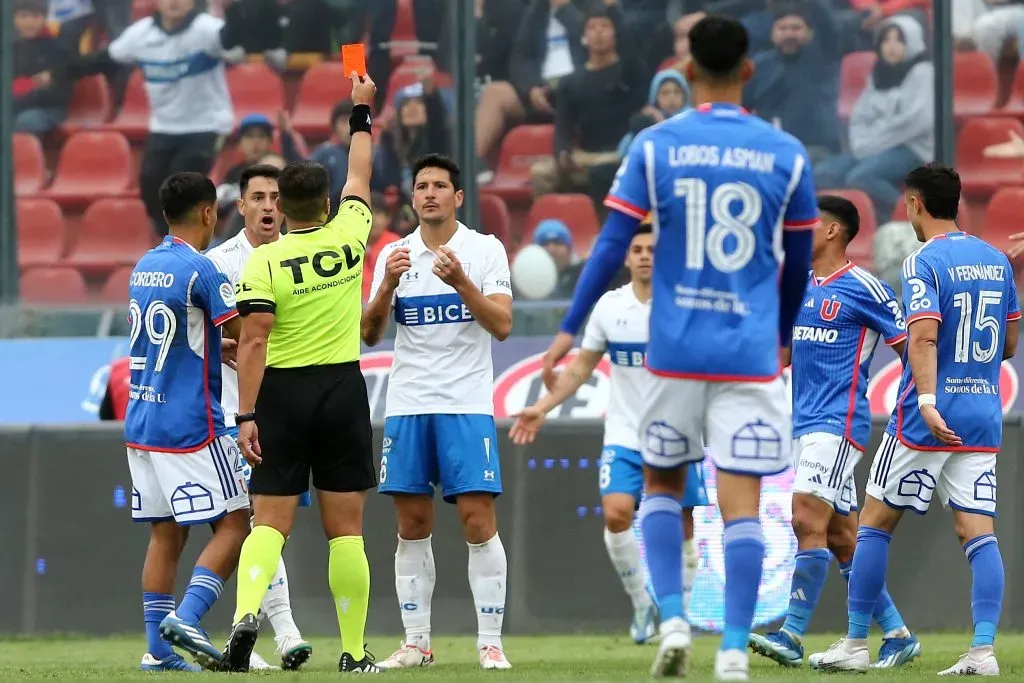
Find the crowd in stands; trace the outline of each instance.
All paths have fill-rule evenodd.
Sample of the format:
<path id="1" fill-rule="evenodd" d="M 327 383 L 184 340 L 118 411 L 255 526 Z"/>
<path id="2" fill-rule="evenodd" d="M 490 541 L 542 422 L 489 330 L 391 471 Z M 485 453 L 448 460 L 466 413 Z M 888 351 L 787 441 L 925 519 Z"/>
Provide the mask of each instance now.
<path id="1" fill-rule="evenodd" d="M 425 152 L 451 153 L 457 116 L 474 115 L 480 185 L 481 229 L 499 235 L 511 252 L 530 242 L 545 246 L 559 270 L 554 299 L 569 296 L 605 213 L 600 203 L 636 133 L 692 107 L 685 72 L 689 28 L 707 12 L 740 18 L 749 30 L 755 72 L 745 92 L 745 107 L 801 140 L 809 151 L 819 190 L 842 191 L 865 211 L 859 258 L 865 266 L 888 264 L 905 243 L 901 182 L 907 170 L 935 156 L 931 0 L 474 0 L 477 51 L 476 112 L 456 112 L 452 78 L 453 40 L 447 0 L 11 0 L 15 17 L 14 84 L 17 216 L 25 300 L 42 302 L 73 296 L 119 300 L 138 252 L 166 231 L 155 194 L 165 176 L 184 169 L 209 173 L 218 184 L 223 218 L 220 239 L 238 232 L 237 179 L 247 165 L 311 158 L 328 168 L 336 195 L 346 180 L 349 102 L 337 48 L 348 41 L 368 44 L 368 67 L 378 84 L 373 185 L 375 218 L 367 267 L 382 245 L 409 233 L 418 223 L 409 205 L 412 161 Z M 1024 192 L 1024 69 L 1016 70 L 1024 23 L 1024 0 L 950 0 L 954 14 L 956 119 L 960 163 L 974 230 L 1000 244 L 1001 226 L 985 219 L 1007 213 L 987 210 L 1005 192 Z M 97 213 L 112 225 L 97 227 Z"/>

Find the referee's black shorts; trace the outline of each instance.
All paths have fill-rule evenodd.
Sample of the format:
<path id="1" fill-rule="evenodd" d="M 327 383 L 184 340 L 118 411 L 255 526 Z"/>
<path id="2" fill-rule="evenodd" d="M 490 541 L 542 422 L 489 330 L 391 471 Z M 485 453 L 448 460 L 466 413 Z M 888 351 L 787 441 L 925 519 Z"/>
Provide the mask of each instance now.
<path id="1" fill-rule="evenodd" d="M 373 456 L 370 414 L 366 385 L 357 360 L 350 363 L 293 368 L 267 368 L 256 403 L 255 411 L 262 462 L 251 471 L 250 490 L 253 494 L 288 496 L 301 494 L 308 490 L 311 476 L 313 488 L 330 492 L 357 492 L 374 488 L 377 482 Z"/>

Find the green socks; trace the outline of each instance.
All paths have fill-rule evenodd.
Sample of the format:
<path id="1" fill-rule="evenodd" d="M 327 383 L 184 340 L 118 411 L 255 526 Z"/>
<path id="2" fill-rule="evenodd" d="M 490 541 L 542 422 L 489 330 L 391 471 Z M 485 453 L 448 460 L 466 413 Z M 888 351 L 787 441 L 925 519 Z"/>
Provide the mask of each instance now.
<path id="1" fill-rule="evenodd" d="M 344 536 L 329 540 L 329 579 L 330 589 L 334 599 L 342 640 L 343 652 L 348 652 L 357 662 L 365 658 L 364 645 L 364 636 L 368 607 L 370 583 L 369 567 L 364 548 L 363 538 L 359 536 Z"/>
<path id="2" fill-rule="evenodd" d="M 278 566 L 286 538 L 277 530 L 268 526 L 255 526 L 242 546 L 237 573 L 237 600 L 233 623 L 237 623 L 247 614 L 256 615 Z"/>

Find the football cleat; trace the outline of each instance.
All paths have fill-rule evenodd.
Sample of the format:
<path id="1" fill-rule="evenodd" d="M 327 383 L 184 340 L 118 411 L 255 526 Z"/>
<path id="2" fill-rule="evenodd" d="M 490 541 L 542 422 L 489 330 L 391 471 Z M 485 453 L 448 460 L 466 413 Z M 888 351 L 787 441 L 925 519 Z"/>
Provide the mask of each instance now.
<path id="1" fill-rule="evenodd" d="M 338 666 L 339 671 L 345 673 L 368 674 L 379 674 L 385 670 L 375 664 L 373 656 L 368 652 L 364 652 L 364 657 L 358 661 L 354 660 L 351 654 L 344 652 L 340 658 Z"/>
<path id="2" fill-rule="evenodd" d="M 257 670 L 261 671 L 266 670 L 280 670 L 281 667 L 275 666 L 270 664 L 261 657 L 257 652 L 253 651 L 250 656 L 249 666 L 250 670 Z"/>
<path id="3" fill-rule="evenodd" d="M 732 649 L 724 651 L 720 650 L 716 652 L 715 665 L 715 678 L 719 681 L 749 681 L 749 659 L 746 650 Z"/>
<path id="4" fill-rule="evenodd" d="M 281 668 L 285 670 L 297 670 L 310 659 L 313 651 L 312 645 L 297 635 L 290 635 L 281 637 L 274 637 L 277 644 L 277 652 L 281 657 Z"/>
<path id="5" fill-rule="evenodd" d="M 900 637 L 883 639 L 878 655 L 878 660 L 869 666 L 876 669 L 897 668 L 909 663 L 920 656 L 922 650 L 921 643 L 912 633 L 909 637 Z"/>
<path id="6" fill-rule="evenodd" d="M 648 606 L 635 611 L 631 625 L 629 630 L 630 636 L 636 644 L 641 645 L 648 643 L 656 636 L 656 626 L 657 608 L 653 603 Z"/>
<path id="7" fill-rule="evenodd" d="M 999 666 L 991 646 L 978 648 L 973 648 L 967 653 L 961 656 L 953 666 L 938 673 L 939 676 L 1000 676 Z"/>
<path id="8" fill-rule="evenodd" d="M 233 626 L 222 656 L 222 670 L 233 672 L 248 672 L 250 665 L 250 660 L 258 635 L 258 622 L 254 614 L 246 614 L 240 621 Z"/>
<path id="9" fill-rule="evenodd" d="M 675 618 L 661 624 L 661 639 L 658 652 L 651 668 L 651 675 L 655 677 L 682 677 L 686 675 L 690 655 L 691 641 L 690 626 L 684 619 Z"/>
<path id="10" fill-rule="evenodd" d="M 824 671 L 850 671 L 862 673 L 868 671 L 870 660 L 866 645 L 851 645 L 848 640 L 844 638 L 833 644 L 826 652 L 813 654 L 807 659 L 812 669 Z"/>
<path id="11" fill-rule="evenodd" d="M 780 664 L 787 667 L 800 667 L 803 662 L 804 650 L 802 643 L 785 631 L 778 631 L 763 635 L 756 633 L 751 633 L 748 639 L 748 643 L 751 650 Z"/>
<path id="12" fill-rule="evenodd" d="M 488 645 L 479 649 L 479 660 L 481 668 L 485 670 L 507 670 L 512 668 L 512 666 L 505 656 L 501 647 L 492 645 Z"/>
<path id="13" fill-rule="evenodd" d="M 427 666 L 432 666 L 435 662 L 433 653 L 429 650 L 423 650 L 415 645 L 407 643 L 403 643 L 400 649 L 396 651 L 385 660 L 376 665 L 384 670 L 407 668 L 415 668 Z"/>
<path id="14" fill-rule="evenodd" d="M 161 660 L 156 659 L 152 654 L 146 653 L 143 657 L 139 666 L 140 670 L 148 672 L 171 671 L 201 672 L 203 669 L 197 665 L 191 664 L 186 661 L 178 654 L 174 653 Z"/>
<path id="15" fill-rule="evenodd" d="M 173 610 L 160 623 L 159 630 L 161 637 L 172 645 L 180 647 L 194 656 L 196 660 L 203 668 L 217 670 L 222 657 L 221 653 L 211 642 L 208 634 L 197 624 L 190 624 L 180 619 Z"/>

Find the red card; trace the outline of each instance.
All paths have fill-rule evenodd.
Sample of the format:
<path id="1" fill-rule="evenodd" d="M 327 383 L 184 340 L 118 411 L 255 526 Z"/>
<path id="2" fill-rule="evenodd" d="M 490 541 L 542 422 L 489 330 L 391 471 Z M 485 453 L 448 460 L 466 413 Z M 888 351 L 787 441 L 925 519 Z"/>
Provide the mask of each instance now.
<path id="1" fill-rule="evenodd" d="M 342 58 L 344 71 L 347 78 L 354 70 L 359 76 L 363 76 L 367 75 L 366 64 L 365 49 L 362 43 L 342 45 Z"/>

